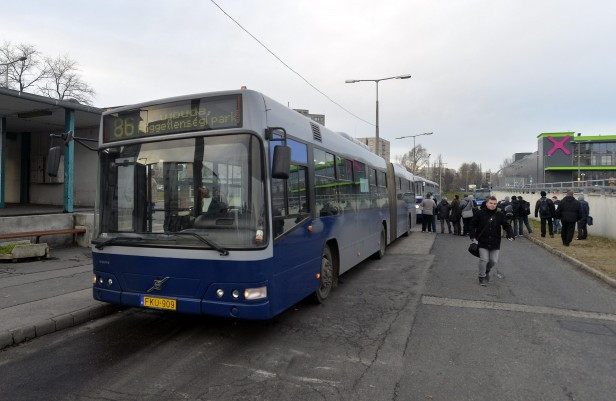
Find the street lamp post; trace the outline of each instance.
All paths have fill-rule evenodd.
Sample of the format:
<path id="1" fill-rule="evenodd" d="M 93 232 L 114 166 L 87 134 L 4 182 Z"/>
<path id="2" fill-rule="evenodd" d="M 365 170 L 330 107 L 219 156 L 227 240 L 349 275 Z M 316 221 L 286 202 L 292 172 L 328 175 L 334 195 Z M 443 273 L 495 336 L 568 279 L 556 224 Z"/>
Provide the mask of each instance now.
<path id="1" fill-rule="evenodd" d="M 0 63 L 0 66 L 4 66 L 6 67 L 5 74 L 5 86 L 8 90 L 8 72 L 9 66 L 17 62 L 27 60 L 27 56 L 23 56 L 18 59 L 4 63 Z"/>
<path id="2" fill-rule="evenodd" d="M 377 155 L 381 156 L 380 148 L 379 129 L 379 113 L 378 90 L 378 85 L 380 81 L 388 80 L 393 79 L 407 79 L 411 78 L 411 74 L 406 74 L 408 75 L 403 75 L 385 78 L 377 79 L 372 79 L 350 80 L 345 80 L 345 83 L 370 82 L 376 82 L 376 144 L 375 149 Z"/>
<path id="3" fill-rule="evenodd" d="M 442 193 L 442 178 L 441 180 L 442 175 L 441 172 L 443 163 L 444 165 L 447 165 L 449 163 L 444 163 L 440 160 L 439 161 L 439 187 Z"/>
<path id="4" fill-rule="evenodd" d="M 418 136 L 427 135 L 431 135 L 434 133 L 432 132 L 426 132 L 428 133 L 424 133 L 415 135 L 411 135 L 399 137 L 395 138 L 397 139 L 401 139 L 405 138 L 412 137 L 414 142 L 413 151 L 413 174 L 417 173 L 416 172 L 416 155 L 415 138 Z"/>

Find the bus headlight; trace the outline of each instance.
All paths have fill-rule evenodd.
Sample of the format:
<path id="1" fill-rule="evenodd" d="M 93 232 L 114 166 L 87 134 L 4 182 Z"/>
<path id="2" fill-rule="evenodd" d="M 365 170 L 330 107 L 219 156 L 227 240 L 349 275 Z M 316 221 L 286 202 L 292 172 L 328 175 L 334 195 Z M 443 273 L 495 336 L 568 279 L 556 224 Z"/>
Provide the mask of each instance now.
<path id="1" fill-rule="evenodd" d="M 420 205 L 416 204 L 415 207 L 417 209 L 421 208 L 420 207 Z"/>
<path id="2" fill-rule="evenodd" d="M 253 288 L 249 288 L 245 289 L 244 294 L 244 298 L 247 300 L 253 300 L 265 298 L 267 297 L 267 288 L 268 287 L 264 286 L 263 287 Z"/>

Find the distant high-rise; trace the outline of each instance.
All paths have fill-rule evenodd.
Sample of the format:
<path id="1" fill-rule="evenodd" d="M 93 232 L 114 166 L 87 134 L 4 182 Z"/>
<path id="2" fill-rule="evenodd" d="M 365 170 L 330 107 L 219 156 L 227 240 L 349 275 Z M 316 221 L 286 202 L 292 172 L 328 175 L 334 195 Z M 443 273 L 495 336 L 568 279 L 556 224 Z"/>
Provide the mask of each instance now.
<path id="1" fill-rule="evenodd" d="M 379 138 L 380 143 L 381 157 L 388 161 L 390 160 L 390 142 L 381 138 Z M 366 137 L 364 138 L 355 138 L 359 141 L 365 144 L 370 148 L 373 153 L 376 153 L 376 142 L 375 137 Z"/>
<path id="2" fill-rule="evenodd" d="M 309 110 L 303 109 L 292 109 L 303 115 L 320 124 L 324 126 L 325 126 L 325 116 L 322 114 L 311 114 L 310 115 Z"/>

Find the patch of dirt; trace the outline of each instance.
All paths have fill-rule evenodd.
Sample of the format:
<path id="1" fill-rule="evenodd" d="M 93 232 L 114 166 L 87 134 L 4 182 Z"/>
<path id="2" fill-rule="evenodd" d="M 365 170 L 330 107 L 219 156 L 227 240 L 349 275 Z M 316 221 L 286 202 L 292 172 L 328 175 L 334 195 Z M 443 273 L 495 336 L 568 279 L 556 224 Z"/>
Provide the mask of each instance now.
<path id="1" fill-rule="evenodd" d="M 616 279 L 616 240 L 591 235 L 592 227 L 589 227 L 589 234 L 587 239 L 580 241 L 575 239 L 577 235 L 577 229 L 573 240 L 568 248 L 563 246 L 560 234 L 555 234 L 553 239 L 547 233 L 545 238 L 541 237 L 540 230 L 540 221 L 530 220 L 530 222 L 533 232 L 531 236 L 538 240 L 548 244 L 559 251 L 580 261 L 591 267 L 600 271 L 615 279 Z"/>

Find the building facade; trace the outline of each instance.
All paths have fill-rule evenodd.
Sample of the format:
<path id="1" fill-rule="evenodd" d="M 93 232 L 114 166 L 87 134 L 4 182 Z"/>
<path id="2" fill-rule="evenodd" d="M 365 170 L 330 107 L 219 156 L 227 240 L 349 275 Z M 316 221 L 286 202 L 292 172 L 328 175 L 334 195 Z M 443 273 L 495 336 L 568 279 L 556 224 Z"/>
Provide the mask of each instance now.
<path id="1" fill-rule="evenodd" d="M 312 114 L 308 111 L 310 110 L 302 109 L 292 109 L 303 115 L 320 124 L 324 126 L 325 126 L 325 116 L 322 114 Z"/>
<path id="2" fill-rule="evenodd" d="M 379 137 L 380 147 L 380 152 L 381 150 L 380 156 L 384 158 L 386 161 L 390 161 L 390 142 Z M 376 154 L 376 137 L 365 137 L 363 138 L 355 138 L 360 142 L 365 144 L 369 147 L 372 152 Z"/>
<path id="3" fill-rule="evenodd" d="M 538 143 L 536 152 L 515 154 L 512 162 L 500 171 L 494 185 L 501 187 L 518 187 L 530 184 L 596 180 L 616 180 L 616 135 L 585 135 L 573 132 L 556 132 L 554 133 L 543 133 L 537 136 Z"/>

